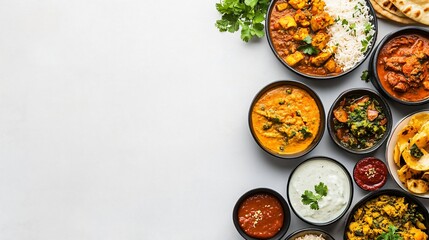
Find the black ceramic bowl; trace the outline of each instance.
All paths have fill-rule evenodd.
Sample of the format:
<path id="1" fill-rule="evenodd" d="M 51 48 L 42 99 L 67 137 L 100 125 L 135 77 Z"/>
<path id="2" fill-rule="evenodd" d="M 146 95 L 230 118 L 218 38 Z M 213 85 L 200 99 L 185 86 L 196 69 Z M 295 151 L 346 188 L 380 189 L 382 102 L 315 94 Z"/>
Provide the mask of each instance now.
<path id="1" fill-rule="evenodd" d="M 251 133 L 253 137 L 257 143 L 263 150 L 272 155 L 280 158 L 287 159 L 297 158 L 302 156 L 308 153 L 316 147 L 320 141 L 323 135 L 325 128 L 325 113 L 324 108 L 322 102 L 316 93 L 308 86 L 300 82 L 288 80 L 280 81 L 274 82 L 266 86 L 261 90 L 257 93 L 252 102 L 249 111 L 248 120 Z M 319 128 L 314 139 L 308 147 L 303 151 L 291 154 L 281 154 L 274 151 L 266 147 L 260 140 L 257 135 L 255 131 L 255 127 L 252 118 L 252 113 L 255 105 L 262 96 L 269 91 L 282 86 L 290 86 L 298 88 L 304 90 L 314 99 L 319 110 L 319 115 L 320 119 Z"/>
<path id="2" fill-rule="evenodd" d="M 405 27 L 398 30 L 390 33 L 385 36 L 380 42 L 375 49 L 375 50 L 371 56 L 368 71 L 370 80 L 376 89 L 382 94 L 386 97 L 395 101 L 402 104 L 409 105 L 420 105 L 424 104 L 429 103 L 429 96 L 422 100 L 416 101 L 411 101 L 392 95 L 393 90 L 387 90 L 386 88 L 388 84 L 385 79 L 380 79 L 378 73 L 377 68 L 377 64 L 379 57 L 380 52 L 387 43 L 391 40 L 399 36 L 411 34 L 415 34 L 423 36 L 429 39 L 429 29 L 422 27 L 417 27 Z"/>
<path id="3" fill-rule="evenodd" d="M 369 201 L 378 197 L 382 195 L 395 196 L 400 197 L 404 197 L 406 201 L 406 202 L 416 204 L 417 206 L 417 211 L 421 213 L 423 215 L 424 219 L 423 223 L 426 227 L 426 229 L 429 229 L 429 216 L 428 211 L 425 207 L 418 199 L 411 195 L 400 190 L 392 189 L 386 189 L 382 190 L 379 190 L 371 193 L 366 196 L 355 205 L 350 212 L 347 218 L 343 237 L 346 240 L 348 239 L 347 234 L 348 229 L 349 231 L 349 226 L 350 224 L 353 220 L 355 212 L 361 207 L 363 206 Z M 428 230 L 425 230 L 425 233 L 428 234 Z"/>
<path id="4" fill-rule="evenodd" d="M 329 234 L 323 230 L 315 228 L 306 228 L 297 231 L 291 234 L 287 237 L 286 236 L 286 240 L 293 240 L 299 237 L 303 237 L 306 235 L 310 234 L 320 236 L 324 238 L 326 240 L 334 240 L 334 238 Z"/>
<path id="5" fill-rule="evenodd" d="M 291 220 L 291 216 L 289 206 L 283 197 L 277 192 L 273 190 L 266 188 L 257 188 L 247 192 L 239 198 L 233 210 L 233 221 L 234 225 L 239 233 L 244 239 L 249 240 L 257 240 L 259 239 L 250 236 L 241 228 L 238 215 L 239 210 L 243 202 L 250 197 L 259 194 L 267 194 L 272 196 L 276 198 L 280 203 L 283 209 L 283 224 L 281 228 L 277 233 L 277 234 L 270 238 L 267 238 L 267 240 L 279 240 L 285 235 L 288 230 Z"/>
<path id="6" fill-rule="evenodd" d="M 300 163 L 291 173 L 288 180 L 286 192 L 287 198 L 293 212 L 303 221 L 312 225 L 319 226 L 326 226 L 334 223 L 343 217 L 351 205 L 353 197 L 353 182 L 349 172 L 341 163 L 331 158 L 321 156 L 317 156 L 306 160 Z M 307 190 L 312 192 L 317 195 L 316 186 L 323 182 L 327 188 L 327 195 L 323 197 L 318 202 L 319 209 L 317 211 L 308 204 L 302 204 L 303 195 Z"/>
<path id="7" fill-rule="evenodd" d="M 287 64 L 279 52 L 275 47 L 272 38 L 271 32 L 270 30 L 273 23 L 274 25 L 274 21 L 271 21 L 271 16 L 273 11 L 276 4 L 279 0 L 273 0 L 270 4 L 268 9 L 267 16 L 265 22 L 265 30 L 267 39 L 270 46 L 276 58 L 287 68 L 293 72 L 301 76 L 312 79 L 332 79 L 341 77 L 351 72 L 361 65 L 366 59 L 370 54 L 376 42 L 378 30 L 378 25 L 375 11 L 369 1 L 365 1 L 367 6 L 369 10 L 369 15 L 373 18 L 369 21 L 374 27 L 374 35 L 370 41 L 371 45 L 368 48 L 364 54 L 363 58 L 358 62 L 351 68 L 339 74 L 335 75 L 316 75 L 308 74 L 301 72 Z M 355 11 L 355 9 L 352 10 Z"/>
<path id="8" fill-rule="evenodd" d="M 342 92 L 332 105 L 329 111 L 327 121 L 329 135 L 336 145 L 345 150 L 351 153 L 358 154 L 367 154 L 372 152 L 379 148 L 387 139 L 392 128 L 392 122 L 393 120 L 390 108 L 387 102 L 374 90 L 368 89 L 354 88 L 356 89 L 350 89 Z M 340 141 L 336 135 L 336 130 L 334 126 L 334 119 L 335 117 L 333 112 L 336 108 L 340 106 L 341 102 L 344 98 L 354 97 L 358 98 L 367 95 L 371 98 L 376 99 L 384 111 L 384 114 L 387 120 L 386 126 L 386 130 L 382 138 L 377 141 L 372 147 L 364 149 L 353 149 L 345 145 Z"/>

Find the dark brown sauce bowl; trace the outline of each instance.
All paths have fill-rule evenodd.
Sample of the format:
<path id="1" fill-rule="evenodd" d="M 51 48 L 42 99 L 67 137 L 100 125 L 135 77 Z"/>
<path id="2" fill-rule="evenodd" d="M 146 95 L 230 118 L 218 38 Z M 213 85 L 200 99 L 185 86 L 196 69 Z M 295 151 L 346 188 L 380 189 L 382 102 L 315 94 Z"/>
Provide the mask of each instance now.
<path id="1" fill-rule="evenodd" d="M 408 101 L 394 96 L 387 91 L 382 84 L 380 79 L 378 75 L 377 66 L 378 59 L 380 52 L 383 48 L 388 42 L 396 37 L 404 35 L 412 34 L 416 34 L 424 36 L 429 38 L 429 29 L 421 27 L 417 27 L 413 26 L 414 27 L 404 27 L 396 31 L 390 33 L 385 36 L 376 47 L 373 53 L 370 58 L 368 71 L 371 82 L 374 86 L 381 94 L 387 98 L 402 104 L 412 106 L 421 105 L 429 103 L 429 95 L 427 98 L 417 101 Z"/>
<path id="2" fill-rule="evenodd" d="M 270 238 L 266 238 L 266 240 L 280 240 L 287 232 L 291 222 L 291 215 L 289 206 L 284 198 L 277 192 L 271 189 L 267 188 L 257 188 L 247 192 L 240 197 L 234 207 L 232 216 L 234 225 L 237 230 L 242 237 L 247 240 L 257 240 L 261 238 L 255 238 L 248 235 L 240 226 L 238 214 L 239 209 L 241 205 L 246 199 L 257 194 L 267 194 L 272 196 L 276 198 L 280 203 L 283 209 L 283 224 L 281 228 L 274 236 Z"/>
<path id="3" fill-rule="evenodd" d="M 370 55 L 376 43 L 378 31 L 378 24 L 376 15 L 375 11 L 369 1 L 366 1 L 366 4 L 369 9 L 369 15 L 373 17 L 370 21 L 374 28 L 374 35 L 371 41 L 371 46 L 367 50 L 364 55 L 361 61 L 357 62 L 354 67 L 335 75 L 315 75 L 304 73 L 288 65 L 285 61 L 279 54 L 275 48 L 273 42 L 272 37 L 270 33 L 270 27 L 271 15 L 274 8 L 278 0 L 273 0 L 269 5 L 265 22 L 265 34 L 267 38 L 268 43 L 275 57 L 287 68 L 293 72 L 303 77 L 311 79 L 320 80 L 336 79 L 341 77 L 351 72 L 360 66 Z"/>

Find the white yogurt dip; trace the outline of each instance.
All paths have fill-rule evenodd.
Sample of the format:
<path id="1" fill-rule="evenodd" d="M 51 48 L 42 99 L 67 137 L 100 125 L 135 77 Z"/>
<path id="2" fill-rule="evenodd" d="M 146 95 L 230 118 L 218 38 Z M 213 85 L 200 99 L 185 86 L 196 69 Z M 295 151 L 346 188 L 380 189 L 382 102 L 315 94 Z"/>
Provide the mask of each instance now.
<path id="1" fill-rule="evenodd" d="M 304 162 L 298 166 L 290 177 L 288 185 L 288 195 L 290 203 L 296 214 L 300 217 L 312 223 L 319 224 L 323 224 L 331 221 L 343 214 L 349 205 L 351 194 L 351 181 L 349 176 L 345 169 L 344 169 L 334 161 L 326 158 L 321 157 L 311 159 Z M 328 189 L 327 195 L 318 201 L 319 210 L 314 210 L 310 208 L 310 205 L 304 205 L 301 201 L 301 195 L 307 190 L 316 193 L 314 187 L 321 182 L 324 183 Z"/>

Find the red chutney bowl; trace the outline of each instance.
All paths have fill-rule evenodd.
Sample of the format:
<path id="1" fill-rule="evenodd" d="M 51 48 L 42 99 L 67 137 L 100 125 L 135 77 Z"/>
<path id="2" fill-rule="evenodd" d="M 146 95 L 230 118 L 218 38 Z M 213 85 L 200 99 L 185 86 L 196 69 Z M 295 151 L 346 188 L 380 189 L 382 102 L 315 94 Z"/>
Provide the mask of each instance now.
<path id="1" fill-rule="evenodd" d="M 236 228 L 239 233 L 244 239 L 249 240 L 267 239 L 268 240 L 280 240 L 286 233 L 289 227 L 291 218 L 289 206 L 283 197 L 275 191 L 267 188 L 258 188 L 249 191 L 240 197 L 235 206 L 233 212 L 233 221 Z"/>
<path id="2" fill-rule="evenodd" d="M 386 166 L 384 162 L 377 158 L 373 157 L 364 158 L 357 162 L 353 170 L 353 176 L 354 180 L 359 187 L 364 190 L 369 191 L 374 191 L 380 189 L 386 183 L 387 179 L 388 171 Z"/>

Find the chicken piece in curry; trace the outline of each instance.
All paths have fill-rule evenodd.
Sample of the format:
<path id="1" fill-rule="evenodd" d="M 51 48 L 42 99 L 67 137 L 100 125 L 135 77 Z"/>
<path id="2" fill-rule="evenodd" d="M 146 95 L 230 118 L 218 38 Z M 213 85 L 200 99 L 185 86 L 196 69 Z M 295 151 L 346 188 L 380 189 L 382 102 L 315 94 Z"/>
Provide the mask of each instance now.
<path id="1" fill-rule="evenodd" d="M 429 97 L 429 75 L 428 71 L 429 63 L 429 39 L 419 35 L 414 34 L 410 35 L 399 36 L 392 39 L 382 48 L 378 57 L 377 66 L 377 70 L 378 76 L 384 89 L 395 97 L 408 101 L 418 101 Z"/>
<path id="2" fill-rule="evenodd" d="M 323 0 L 278 0 L 271 13 L 270 24 L 269 29 L 274 48 L 280 56 L 290 67 L 294 68 L 298 71 L 310 75 L 323 76 L 336 75 L 342 72 L 342 68 L 338 65 L 334 59 L 335 49 L 327 45 L 330 39 L 328 32 L 328 27 L 334 23 L 334 19 L 328 13 L 324 11 L 325 3 Z"/>

